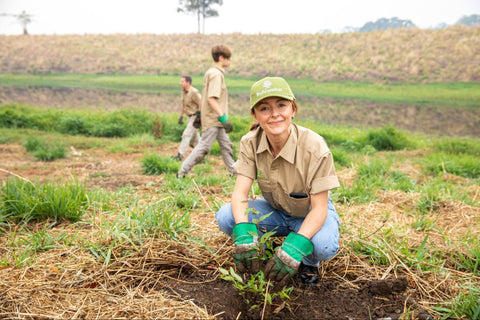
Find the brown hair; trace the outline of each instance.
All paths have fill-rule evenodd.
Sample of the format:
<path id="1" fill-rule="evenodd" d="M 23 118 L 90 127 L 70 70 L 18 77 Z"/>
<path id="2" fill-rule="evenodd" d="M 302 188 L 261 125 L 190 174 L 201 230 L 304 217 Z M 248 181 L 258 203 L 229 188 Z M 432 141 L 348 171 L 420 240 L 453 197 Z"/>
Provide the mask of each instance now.
<path id="1" fill-rule="evenodd" d="M 192 84 L 192 78 L 189 76 L 185 76 L 187 75 L 181 77 L 184 78 L 186 82 L 189 82 L 187 83 Z"/>
<path id="2" fill-rule="evenodd" d="M 219 57 L 222 56 L 227 59 L 230 59 L 232 55 L 232 53 L 230 49 L 226 46 L 222 45 L 220 45 L 212 47 L 211 51 L 212 57 L 215 62 L 217 62 L 219 61 Z"/>

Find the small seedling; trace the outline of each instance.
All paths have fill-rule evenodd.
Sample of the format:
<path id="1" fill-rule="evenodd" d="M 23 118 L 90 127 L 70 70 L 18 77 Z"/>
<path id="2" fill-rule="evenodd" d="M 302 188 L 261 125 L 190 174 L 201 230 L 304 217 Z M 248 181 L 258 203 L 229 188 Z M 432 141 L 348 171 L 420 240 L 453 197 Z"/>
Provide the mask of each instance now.
<path id="1" fill-rule="evenodd" d="M 283 286 L 281 290 L 273 291 L 274 287 L 273 283 L 266 279 L 262 269 L 255 274 L 245 274 L 242 276 L 236 273 L 231 266 L 228 270 L 219 267 L 222 279 L 233 283 L 234 287 L 244 299 L 248 306 L 250 311 L 263 306 L 262 319 L 266 309 L 269 311 L 274 299 L 278 297 L 280 299 L 290 299 L 290 294 L 293 290 L 293 287 L 287 287 Z M 259 241 L 259 246 L 255 249 L 259 251 L 258 259 L 263 263 L 273 257 L 274 245 L 272 237 L 276 234 L 274 230 L 269 232 L 264 232 Z M 252 223 L 256 224 L 259 229 L 259 223 L 268 217 L 271 213 L 252 219 Z M 247 208 L 246 214 L 252 213 L 255 217 L 258 213 L 254 208 Z M 284 303 L 288 306 L 290 304 Z"/>

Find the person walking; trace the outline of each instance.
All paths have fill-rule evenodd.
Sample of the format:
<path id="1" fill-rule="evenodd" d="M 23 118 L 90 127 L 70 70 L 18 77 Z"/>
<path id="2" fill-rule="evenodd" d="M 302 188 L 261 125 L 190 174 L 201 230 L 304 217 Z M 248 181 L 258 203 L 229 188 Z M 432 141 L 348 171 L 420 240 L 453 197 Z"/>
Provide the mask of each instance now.
<path id="1" fill-rule="evenodd" d="M 281 77 L 267 77 L 253 84 L 250 97 L 250 111 L 256 123 L 248 133 L 241 139 L 239 157 L 234 167 L 238 173 L 230 203 L 223 206 L 215 215 L 220 230 L 232 238 L 235 245 L 233 257 L 238 271 L 257 273 L 262 265 L 259 259 L 259 239 L 265 232 L 274 232 L 275 237 L 286 237 L 281 246 L 277 247 L 273 256 L 266 264 L 263 270 L 266 277 L 274 281 L 286 281 L 297 273 L 301 281 L 306 284 L 316 283 L 319 279 L 318 267 L 320 262 L 331 259 L 339 249 L 339 217 L 329 195 L 329 191 L 340 186 L 335 170 L 332 155 L 323 137 L 312 131 L 296 124 L 292 121 L 299 108 L 288 83 Z M 264 198 L 249 199 L 248 194 L 254 180 L 256 180 Z M 255 218 L 258 223 L 251 223 Z"/>
<path id="2" fill-rule="evenodd" d="M 182 138 L 177 155 L 172 157 L 178 160 L 182 160 L 183 159 L 189 145 L 193 147 L 197 144 L 200 139 L 198 129 L 194 127 L 195 116 L 201 111 L 201 95 L 197 89 L 192 86 L 192 78 L 189 76 L 182 76 L 180 84 L 182 88 L 181 98 L 182 100 L 180 116 L 179 115 L 178 124 L 183 125 L 183 121 L 184 113 L 187 117 L 187 125 L 182 134 Z"/>
<path id="3" fill-rule="evenodd" d="M 227 46 L 221 45 L 212 47 L 211 52 L 214 63 L 205 73 L 202 94 L 202 103 L 201 118 L 202 134 L 199 142 L 187 158 L 183 162 L 177 174 L 177 177 L 184 177 L 190 172 L 194 165 L 202 161 L 211 148 L 216 139 L 219 145 L 221 154 L 229 172 L 233 175 L 235 174 L 232 145 L 228 135 L 233 129 L 232 125 L 228 118 L 228 94 L 224 75 L 225 68 L 230 67 L 231 51 Z"/>

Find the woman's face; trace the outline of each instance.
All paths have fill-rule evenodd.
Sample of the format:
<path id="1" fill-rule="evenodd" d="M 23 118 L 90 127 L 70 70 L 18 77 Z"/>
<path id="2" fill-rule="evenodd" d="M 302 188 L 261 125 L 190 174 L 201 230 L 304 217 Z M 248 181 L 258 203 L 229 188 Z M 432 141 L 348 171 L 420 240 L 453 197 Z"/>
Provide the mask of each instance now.
<path id="1" fill-rule="evenodd" d="M 254 108 L 253 116 L 268 136 L 272 137 L 275 136 L 279 136 L 283 134 L 289 134 L 289 130 L 291 121 L 295 114 L 295 111 L 292 102 L 283 98 L 277 97 L 269 97 L 260 101 Z"/>

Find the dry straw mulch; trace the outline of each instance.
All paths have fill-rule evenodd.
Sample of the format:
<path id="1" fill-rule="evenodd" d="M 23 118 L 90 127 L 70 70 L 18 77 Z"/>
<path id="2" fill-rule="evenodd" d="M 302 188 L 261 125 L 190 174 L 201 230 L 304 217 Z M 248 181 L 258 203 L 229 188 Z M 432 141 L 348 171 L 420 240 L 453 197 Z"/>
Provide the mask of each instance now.
<path id="1" fill-rule="evenodd" d="M 78 318 L 91 319 L 120 318 L 204 319 L 213 318 L 204 307 L 198 306 L 191 300 L 181 300 L 170 289 L 187 275 L 198 275 L 199 279 L 208 274 L 214 279 L 212 263 L 217 260 L 226 261 L 219 253 L 200 248 L 200 244 L 190 243 L 184 244 L 164 239 L 147 239 L 139 250 L 128 246 L 117 247 L 114 251 L 113 262 L 107 266 L 92 256 L 86 249 L 60 248 L 38 254 L 34 265 L 22 269 L 11 267 L 0 270 L 0 318 Z"/>

